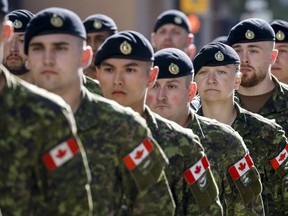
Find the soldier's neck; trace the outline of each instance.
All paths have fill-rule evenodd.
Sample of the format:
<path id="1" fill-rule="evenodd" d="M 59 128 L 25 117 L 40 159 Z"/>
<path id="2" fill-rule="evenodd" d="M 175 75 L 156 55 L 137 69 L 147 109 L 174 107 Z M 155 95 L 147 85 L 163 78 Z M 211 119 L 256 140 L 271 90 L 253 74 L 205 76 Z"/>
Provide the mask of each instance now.
<path id="1" fill-rule="evenodd" d="M 2 92 L 5 86 L 6 82 L 5 77 L 3 73 L 4 72 L 0 72 L 0 92 Z"/>
<path id="2" fill-rule="evenodd" d="M 216 119 L 216 120 L 225 124 L 232 125 L 235 119 L 236 119 L 237 113 L 235 108 L 233 102 L 229 102 L 225 103 L 224 102 L 216 103 L 215 102 L 211 103 L 207 103 L 202 101 L 202 108 L 203 114 L 204 116 L 212 119 Z"/>

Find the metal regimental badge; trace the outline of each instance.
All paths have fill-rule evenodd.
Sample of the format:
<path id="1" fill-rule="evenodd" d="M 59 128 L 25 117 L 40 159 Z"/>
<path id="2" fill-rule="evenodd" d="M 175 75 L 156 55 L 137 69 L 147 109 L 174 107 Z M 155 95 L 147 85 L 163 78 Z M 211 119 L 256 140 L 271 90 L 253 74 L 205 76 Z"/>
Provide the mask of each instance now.
<path id="1" fill-rule="evenodd" d="M 285 34 L 280 30 L 279 30 L 276 35 L 277 40 L 282 41 L 285 39 Z"/>
<path id="2" fill-rule="evenodd" d="M 58 28 L 63 26 L 63 20 L 60 18 L 62 17 L 60 17 L 56 14 L 54 14 L 50 20 L 50 24 L 51 22 L 52 26 L 57 27 L 58 27 Z"/>
<path id="3" fill-rule="evenodd" d="M 175 16 L 174 21 L 176 24 L 181 24 L 182 23 L 182 19 L 180 17 L 176 17 Z"/>
<path id="4" fill-rule="evenodd" d="M 245 34 L 245 37 L 249 40 L 253 39 L 255 36 L 254 32 L 250 30 L 247 30 Z"/>
<path id="5" fill-rule="evenodd" d="M 223 61 L 224 60 L 224 56 L 222 52 L 218 51 L 214 56 L 217 61 Z"/>
<path id="6" fill-rule="evenodd" d="M 23 23 L 19 20 L 16 19 L 13 23 L 14 28 L 16 29 L 20 29 L 23 25 Z"/>
<path id="7" fill-rule="evenodd" d="M 101 29 L 102 27 L 102 23 L 97 20 L 95 20 L 93 24 L 93 27 L 96 29 Z"/>
<path id="8" fill-rule="evenodd" d="M 125 41 L 123 42 L 122 42 L 120 46 L 120 50 L 122 54 L 127 55 L 131 53 L 132 52 L 132 48 L 130 44 L 126 41 Z"/>
<path id="9" fill-rule="evenodd" d="M 176 64 L 172 63 L 169 65 L 169 71 L 170 73 L 175 75 L 179 73 L 179 68 Z"/>

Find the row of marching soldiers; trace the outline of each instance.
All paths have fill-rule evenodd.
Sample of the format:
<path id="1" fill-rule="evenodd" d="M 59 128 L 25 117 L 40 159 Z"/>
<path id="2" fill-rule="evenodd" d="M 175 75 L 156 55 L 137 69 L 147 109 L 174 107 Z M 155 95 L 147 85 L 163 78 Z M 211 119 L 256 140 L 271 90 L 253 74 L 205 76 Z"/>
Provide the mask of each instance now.
<path id="1" fill-rule="evenodd" d="M 12 11 L 6 15 L 8 6 L 6 0 L 0 0 L 2 29 L 1 48 L 3 52 L 0 78 L 0 109 L 1 113 L 0 128 L 0 215 L 48 215 L 286 215 L 288 211 L 287 170 L 288 154 L 287 139 L 288 87 L 271 74 L 271 68 L 281 71 L 280 61 L 287 51 L 288 25 L 283 21 L 276 21 L 271 24 L 261 19 L 253 18 L 241 21 L 232 28 L 224 43 L 215 41 L 206 45 L 196 53 L 190 24 L 185 14 L 176 10 L 168 10 L 159 15 L 154 26 L 150 43 L 141 33 L 134 31 L 118 31 L 114 20 L 102 14 L 92 15 L 83 21 L 72 11 L 62 8 L 47 8 L 35 14 L 23 9 Z M 280 47 L 275 50 L 275 41 Z"/>

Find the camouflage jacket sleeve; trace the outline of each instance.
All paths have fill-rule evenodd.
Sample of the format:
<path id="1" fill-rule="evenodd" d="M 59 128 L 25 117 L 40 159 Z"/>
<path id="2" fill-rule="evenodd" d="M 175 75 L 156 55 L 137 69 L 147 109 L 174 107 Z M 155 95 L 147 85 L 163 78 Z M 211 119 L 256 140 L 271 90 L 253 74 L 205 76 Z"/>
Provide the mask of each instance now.
<path id="1" fill-rule="evenodd" d="M 124 175 L 124 192 L 126 200 L 123 201 L 127 203 L 129 215 L 167 215 L 174 215 L 175 205 L 164 171 L 165 164 L 163 164 L 163 159 L 161 159 L 163 153 L 157 142 L 149 135 L 147 135 L 150 142 L 149 145 L 146 137 L 140 145 L 136 142 L 136 147 L 132 151 L 130 150 L 126 151 L 126 155 L 121 158 L 125 166 L 123 172 L 125 173 L 130 172 L 126 175 Z M 145 159 L 144 156 L 151 143 L 153 147 Z M 131 175 L 134 180 L 135 181 L 131 182 Z M 142 144 L 144 144 L 144 155 Z"/>
<path id="2" fill-rule="evenodd" d="M 211 164 L 211 168 L 216 180 L 220 193 L 220 199 L 226 213 L 233 214 L 231 215 L 241 212 L 247 215 L 253 215 L 256 210 L 259 212 L 259 216 L 263 214 L 263 204 L 260 195 L 262 190 L 259 173 L 253 164 L 247 169 L 245 169 L 245 173 L 240 177 L 234 174 L 235 166 L 244 162 L 245 157 L 250 158 L 246 147 L 242 139 L 237 132 L 236 132 L 230 127 L 210 119 L 195 115 L 193 121 L 191 121 L 189 126 L 200 138 Z"/>
<path id="3" fill-rule="evenodd" d="M 287 210 L 287 205 L 285 200 L 287 196 L 287 185 L 286 181 L 288 162 L 288 151 L 287 139 L 280 125 L 277 124 L 273 121 L 256 114 L 247 111 L 239 107 L 239 113 L 233 125 L 234 128 L 237 129 L 243 138 L 247 146 L 260 173 L 263 186 L 263 191 L 262 195 L 266 214 L 284 214 Z"/>
<path id="4" fill-rule="evenodd" d="M 91 170 L 92 180 L 91 186 L 93 199 L 94 214 L 98 216 L 115 215 L 172 215 L 175 207 L 170 195 L 163 173 L 164 166 L 167 166 L 168 161 L 162 150 L 152 136 L 150 131 L 147 127 L 145 120 L 141 118 L 139 114 L 112 101 L 96 95 L 88 92 L 85 99 L 75 114 L 78 129 L 78 133 L 85 148 Z"/>
<path id="5" fill-rule="evenodd" d="M 209 163 L 197 136 L 190 130 L 182 127 L 173 122 L 167 120 L 154 113 L 152 117 L 147 121 L 148 125 L 151 130 L 153 135 L 163 149 L 169 160 L 169 165 L 165 170 L 176 205 L 176 215 L 191 215 L 206 211 L 210 206 L 215 204 L 218 196 L 218 190 L 209 166 Z M 216 204 L 216 210 L 213 212 L 222 212 L 222 207 Z M 189 198 L 191 202 L 186 202 Z"/>
<path id="6" fill-rule="evenodd" d="M 1 160 L 0 201 L 0 207 L 3 215 L 89 215 L 91 211 L 89 204 L 86 187 L 89 182 L 89 171 L 83 148 L 76 135 L 75 126 L 68 118 L 68 112 L 71 116 L 71 111 L 59 97 L 50 96 L 47 100 L 49 93 L 34 87 L 13 86 L 15 87 L 6 90 L 1 107 L 1 113 L 5 113 L 1 119 L 1 125 L 0 140 L 1 151 L 0 156 Z M 48 96 L 43 97 L 42 93 Z M 13 125 L 13 128 L 6 126 Z"/>

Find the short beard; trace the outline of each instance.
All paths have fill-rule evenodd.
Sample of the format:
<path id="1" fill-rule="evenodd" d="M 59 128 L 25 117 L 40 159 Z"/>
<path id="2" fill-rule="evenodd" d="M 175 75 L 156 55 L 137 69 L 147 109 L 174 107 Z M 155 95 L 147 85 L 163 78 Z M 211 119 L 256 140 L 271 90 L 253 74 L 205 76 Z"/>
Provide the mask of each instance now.
<path id="1" fill-rule="evenodd" d="M 265 79 L 265 75 L 264 75 L 261 73 L 260 75 L 256 75 L 255 73 L 251 76 L 253 77 L 249 77 L 245 74 L 242 74 L 241 82 L 241 86 L 246 87 L 253 87 L 260 83 L 261 82 Z"/>
<path id="2" fill-rule="evenodd" d="M 22 75 L 28 72 L 29 70 L 28 71 L 24 64 L 23 63 L 20 67 L 14 68 L 16 67 L 10 67 L 4 64 L 5 67 L 13 74 L 17 76 Z"/>

